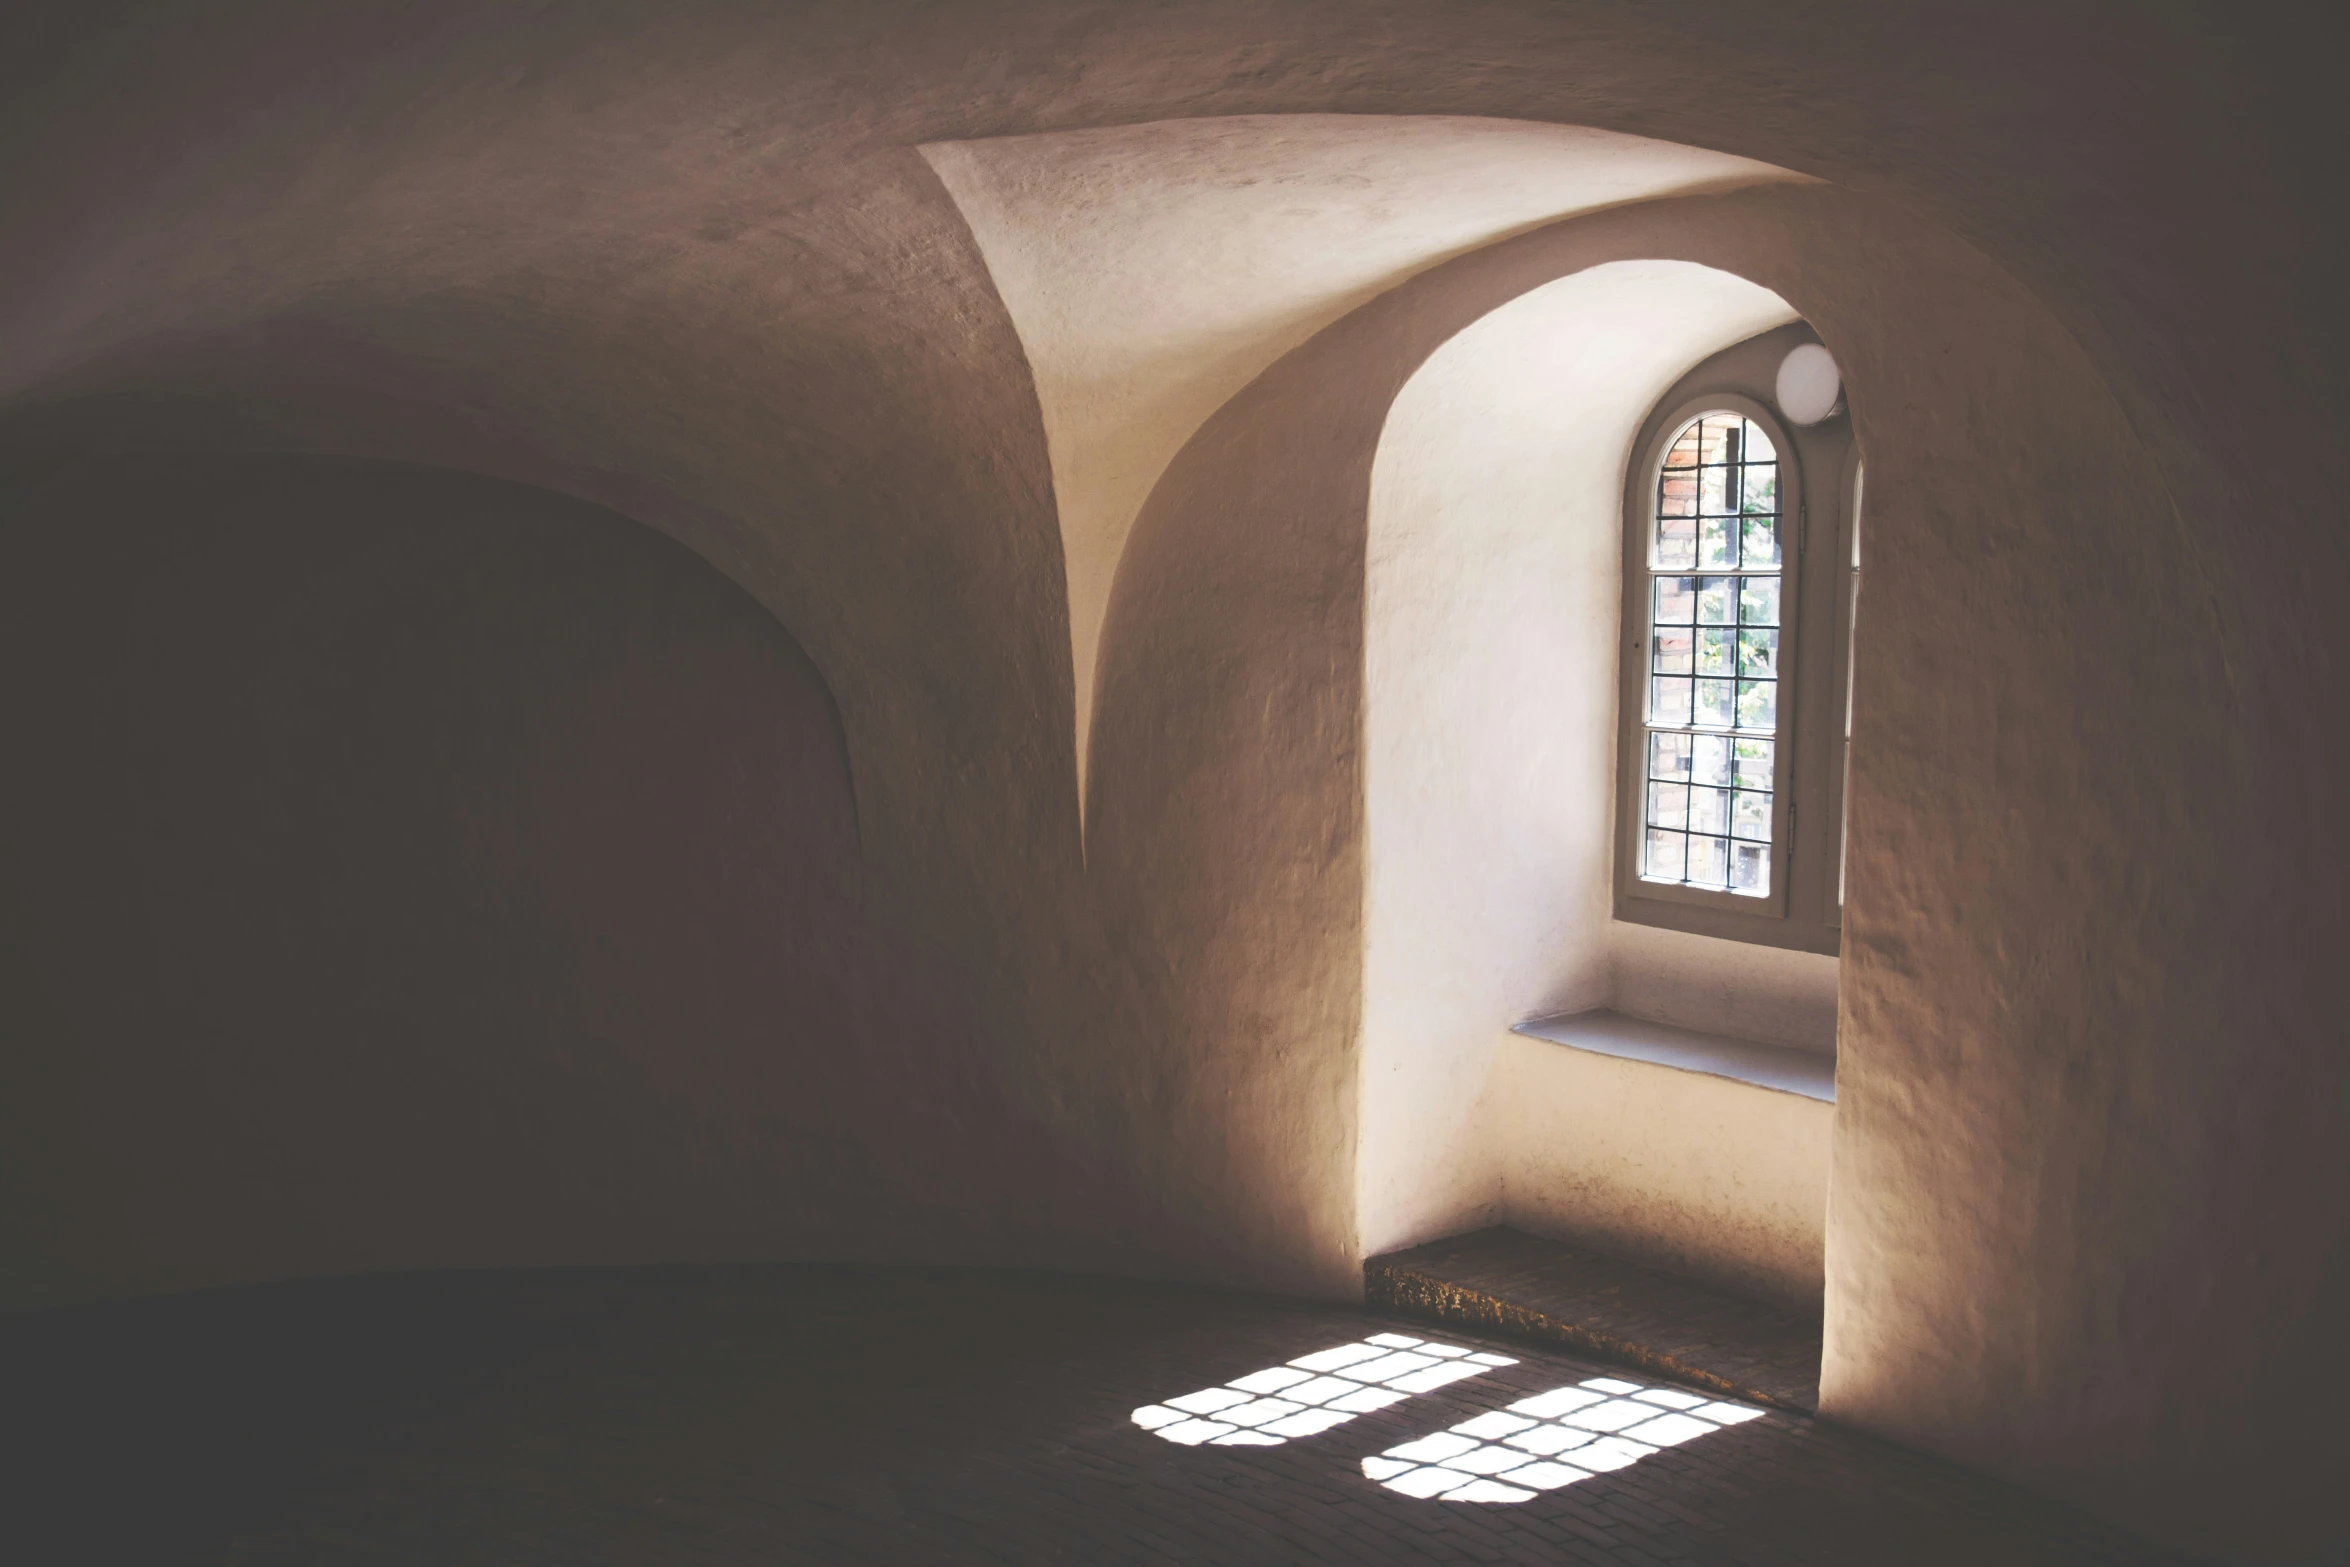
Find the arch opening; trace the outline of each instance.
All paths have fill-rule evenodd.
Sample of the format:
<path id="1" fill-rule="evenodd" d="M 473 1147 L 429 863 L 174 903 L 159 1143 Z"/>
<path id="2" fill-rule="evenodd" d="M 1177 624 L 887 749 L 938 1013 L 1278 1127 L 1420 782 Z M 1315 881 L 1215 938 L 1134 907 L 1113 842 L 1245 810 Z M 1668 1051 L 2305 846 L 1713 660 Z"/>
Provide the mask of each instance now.
<path id="1" fill-rule="evenodd" d="M 1389 408 L 1370 475 L 1365 623 L 1365 931 L 1359 1194 L 1363 1249 L 1371 1255 L 1495 1222 L 1568 1237 L 1817 1308 L 1821 1297 L 1828 1113 L 1811 1102 L 1744 1106 L 1733 1093 L 1658 1094 L 1641 1074 L 1576 1069 L 1557 1047 L 1511 1034 L 1521 1021 L 1606 1008 L 1688 1028 L 1831 1053 L 1836 1025 L 1836 960 L 1614 919 L 1619 715 L 1627 465 L 1659 399 L 1700 360 L 1797 320 L 1778 293 L 1726 271 L 1684 260 L 1619 260 L 1588 267 L 1526 291 L 1460 330 L 1420 365 Z"/>

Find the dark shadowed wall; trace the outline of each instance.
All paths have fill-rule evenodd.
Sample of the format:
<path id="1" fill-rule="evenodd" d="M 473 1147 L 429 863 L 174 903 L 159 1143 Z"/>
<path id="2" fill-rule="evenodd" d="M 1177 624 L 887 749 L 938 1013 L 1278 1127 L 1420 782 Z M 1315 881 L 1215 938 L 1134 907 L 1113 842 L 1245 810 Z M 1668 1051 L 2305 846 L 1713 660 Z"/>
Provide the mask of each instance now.
<path id="1" fill-rule="evenodd" d="M 12 759 L 0 779 L 1 986 L 0 1191 L 7 1293 L 18 1302 L 353 1269 L 762 1255 L 788 1244 L 853 1250 L 857 1232 L 904 1205 L 914 1163 L 955 1147 L 939 1105 L 984 1093 L 929 1056 L 958 1057 L 864 910 L 855 809 L 837 718 L 822 679 L 786 630 L 737 587 L 678 545 L 599 508 L 465 475 L 350 460 L 233 459 L 77 465 L 9 498 L 0 528 L 0 690 Z"/>

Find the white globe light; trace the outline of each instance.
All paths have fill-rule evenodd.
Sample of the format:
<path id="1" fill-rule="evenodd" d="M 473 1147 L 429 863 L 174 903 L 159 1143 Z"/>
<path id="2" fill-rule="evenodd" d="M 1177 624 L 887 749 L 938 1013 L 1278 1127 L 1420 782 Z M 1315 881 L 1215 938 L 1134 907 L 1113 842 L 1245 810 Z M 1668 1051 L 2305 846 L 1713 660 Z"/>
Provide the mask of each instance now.
<path id="1" fill-rule="evenodd" d="M 1782 414 L 1796 425 L 1812 425 L 1834 413 L 1841 393 L 1841 375 L 1829 351 L 1819 344 L 1804 344 L 1787 353 L 1776 376 L 1776 398 Z"/>

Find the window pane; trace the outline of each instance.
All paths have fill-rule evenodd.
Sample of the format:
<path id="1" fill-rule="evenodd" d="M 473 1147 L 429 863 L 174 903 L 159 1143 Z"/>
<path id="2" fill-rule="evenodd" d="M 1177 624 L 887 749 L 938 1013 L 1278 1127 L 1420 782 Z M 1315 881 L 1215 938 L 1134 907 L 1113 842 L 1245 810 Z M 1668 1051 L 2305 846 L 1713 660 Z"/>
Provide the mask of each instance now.
<path id="1" fill-rule="evenodd" d="M 1697 579 L 1689 577 L 1660 577 L 1655 579 L 1654 620 L 1657 625 L 1679 624 L 1686 625 L 1692 622 L 1695 606 Z"/>
<path id="2" fill-rule="evenodd" d="M 1696 565 L 1696 520 L 1689 518 L 1660 517 L 1657 524 L 1656 565 L 1664 569 L 1685 568 Z"/>
<path id="3" fill-rule="evenodd" d="M 1705 417 L 1703 435 L 1703 461 L 1720 464 L 1726 460 L 1730 437 L 1743 421 L 1738 414 L 1718 413 Z"/>
<path id="4" fill-rule="evenodd" d="M 1699 524 L 1698 566 L 1708 568 L 1730 568 L 1738 565 L 1738 543 L 1735 519 L 1715 516 L 1702 519 Z"/>
<path id="5" fill-rule="evenodd" d="M 1659 477 L 1658 512 L 1661 517 L 1685 518 L 1696 514 L 1697 482 L 1694 473 L 1668 471 Z"/>
<path id="6" fill-rule="evenodd" d="M 1695 673 L 1706 675 L 1731 675 L 1738 672 L 1733 666 L 1735 634 L 1728 627 L 1699 627 L 1695 632 Z"/>
<path id="7" fill-rule="evenodd" d="M 1691 737 L 1694 768 L 1692 776 L 1694 782 L 1705 785 L 1720 786 L 1730 784 L 1730 738 L 1717 735 L 1698 735 Z"/>
<path id="8" fill-rule="evenodd" d="M 1701 515 L 1712 516 L 1726 515 L 1732 509 L 1727 502 L 1725 477 L 1729 470 L 1720 466 L 1707 466 L 1699 469 L 1699 509 Z"/>
<path id="9" fill-rule="evenodd" d="M 1689 790 L 1687 808 L 1687 825 L 1694 832 L 1712 834 L 1726 834 L 1729 828 L 1730 792 L 1726 789 L 1694 787 Z"/>
<path id="10" fill-rule="evenodd" d="M 1697 623 L 1711 625 L 1735 625 L 1739 578 L 1724 576 L 1710 576 L 1697 578 Z"/>
<path id="11" fill-rule="evenodd" d="M 1684 878 L 1686 835 L 1676 831 L 1651 830 L 1646 833 L 1645 875 L 1650 879 L 1677 882 Z"/>
<path id="12" fill-rule="evenodd" d="M 1657 478 L 1652 563 L 1646 776 L 1641 782 L 1641 874 L 1648 879 L 1761 896 L 1769 891 L 1776 753 L 1777 691 L 1786 644 L 1783 526 L 1778 455 L 1762 427 L 1735 413 L 1717 412 L 1693 421 L 1676 434 Z"/>
<path id="13" fill-rule="evenodd" d="M 1688 674 L 1692 672 L 1692 629 L 1682 626 L 1665 626 L 1657 629 L 1653 638 L 1653 672 L 1663 674 Z"/>
<path id="14" fill-rule="evenodd" d="M 1771 794 L 1740 789 L 1733 796 L 1731 829 L 1733 837 L 1767 843 L 1771 837 Z"/>

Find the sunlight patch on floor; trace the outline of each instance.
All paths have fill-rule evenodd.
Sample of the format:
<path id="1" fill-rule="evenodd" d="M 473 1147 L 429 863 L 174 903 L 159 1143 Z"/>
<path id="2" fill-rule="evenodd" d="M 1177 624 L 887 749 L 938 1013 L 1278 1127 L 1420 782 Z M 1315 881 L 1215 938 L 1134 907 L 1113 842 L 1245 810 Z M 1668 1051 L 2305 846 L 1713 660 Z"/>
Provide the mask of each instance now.
<path id="1" fill-rule="evenodd" d="M 1384 1332 L 1237 1378 L 1225 1384 L 1134 1410 L 1133 1422 L 1167 1440 L 1185 1445 L 1271 1446 L 1324 1431 L 1361 1415 L 1497 1367 L 1517 1364 L 1509 1357 Z"/>
<path id="2" fill-rule="evenodd" d="M 1366 1477 L 1407 1496 L 1465 1502 L 1520 1503 L 1548 1491 L 1634 1464 L 1655 1452 L 1760 1416 L 1764 1411 L 1671 1388 L 1650 1387 L 1614 1378 L 1596 1378 L 1519 1401 L 1361 1461 Z"/>

